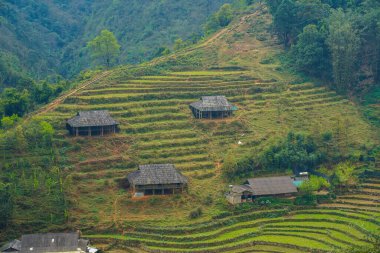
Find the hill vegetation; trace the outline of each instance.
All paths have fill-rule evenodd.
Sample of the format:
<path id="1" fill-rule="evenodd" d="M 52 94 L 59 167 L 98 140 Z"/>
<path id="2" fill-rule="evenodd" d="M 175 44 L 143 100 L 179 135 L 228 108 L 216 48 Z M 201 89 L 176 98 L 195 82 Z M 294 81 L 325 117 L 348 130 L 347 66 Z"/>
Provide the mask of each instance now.
<path id="1" fill-rule="evenodd" d="M 171 47 L 176 39 L 180 38 L 187 40 L 193 37 L 198 38 L 202 36 L 202 25 L 210 14 L 214 12 L 224 3 L 230 2 L 226 0 L 164 1 L 151 1 L 144 3 L 135 0 L 119 1 L 108 0 L 104 1 L 67 0 L 53 1 L 49 0 L 37 1 L 20 1 L 0 0 L 0 31 L 2 35 L 0 39 L 0 73 L 19 72 L 20 68 L 24 73 L 37 79 L 42 79 L 47 76 L 58 74 L 67 77 L 71 77 L 90 65 L 91 60 L 85 49 L 86 43 L 95 37 L 102 29 L 108 29 L 114 32 L 122 47 L 118 63 L 138 63 L 152 58 L 158 51 L 160 47 Z M 14 85 L 10 80 L 6 80 L 5 84 Z"/>
<path id="2" fill-rule="evenodd" d="M 293 56 L 285 54 L 283 37 L 272 34 L 276 26 L 276 15 L 271 14 L 273 10 L 260 3 L 256 3 L 246 8 L 223 7 L 205 23 L 210 36 L 194 44 L 177 47 L 175 51 L 139 65 L 120 66 L 102 73 L 94 72 L 88 81 L 83 82 L 53 102 L 21 120 L 14 116 L 6 117 L 0 137 L 1 171 L 0 200 L 2 204 L 0 240 L 17 236 L 21 233 L 80 229 L 100 247 L 110 251 L 121 249 L 140 252 L 256 252 L 289 252 L 376 251 L 380 224 L 378 197 L 380 193 L 379 168 L 379 130 L 347 96 L 332 89 L 327 85 L 319 85 L 309 77 L 296 74 L 287 67 Z M 315 176 L 295 200 L 262 198 L 253 203 L 232 207 L 227 204 L 224 196 L 229 184 L 242 182 L 246 177 L 267 175 L 290 174 L 303 170 L 328 176 L 330 184 Z M 179 170 L 189 178 L 189 192 L 183 195 L 154 197 L 138 200 L 132 199 L 125 184 L 126 175 L 139 165 L 148 163 L 174 163 Z M 121 124 L 119 134 L 103 137 L 69 137 L 65 128 L 65 120 L 73 116 L 79 110 L 96 110 L 107 109 Z M 187 105 L 203 95 L 224 95 L 239 108 L 234 117 L 221 120 L 195 120 Z M 224 17 L 230 20 L 232 10 L 235 18 L 224 24 Z M 376 104 L 377 99 L 372 97 L 368 103 Z"/>

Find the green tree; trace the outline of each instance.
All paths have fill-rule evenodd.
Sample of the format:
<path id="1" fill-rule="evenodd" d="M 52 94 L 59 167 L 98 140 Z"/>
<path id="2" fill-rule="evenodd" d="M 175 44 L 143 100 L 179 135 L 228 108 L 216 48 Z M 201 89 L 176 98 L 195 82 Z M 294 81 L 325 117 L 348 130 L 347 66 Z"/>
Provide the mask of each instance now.
<path id="1" fill-rule="evenodd" d="M 330 56 L 328 51 L 328 47 L 325 42 L 325 34 L 318 30 L 317 26 L 313 24 L 304 27 L 303 32 L 298 36 L 298 40 L 297 44 L 292 47 L 292 54 L 295 61 L 296 67 L 301 71 L 309 75 L 317 77 L 325 77 L 329 75 L 330 69 Z"/>
<path id="2" fill-rule="evenodd" d="M 176 39 L 174 44 L 173 49 L 174 51 L 178 51 L 178 50 L 182 49 L 187 46 L 187 43 L 180 38 L 178 39 Z"/>
<path id="3" fill-rule="evenodd" d="M 29 124 L 25 126 L 24 127 L 23 132 L 27 141 L 31 148 L 36 147 L 34 148 L 41 147 L 49 147 L 52 145 L 52 141 L 54 133 L 54 129 L 51 124 L 45 121 L 40 121 L 34 120 Z"/>
<path id="4" fill-rule="evenodd" d="M 312 194 L 313 192 L 321 190 L 323 188 L 328 188 L 330 187 L 330 183 L 324 178 L 313 175 L 311 176 L 310 176 L 309 180 L 304 181 L 299 188 L 300 188 L 300 191 L 306 194 Z"/>
<path id="5" fill-rule="evenodd" d="M 233 17 L 233 9 L 231 5 L 232 4 L 224 4 L 216 14 L 216 17 L 218 21 L 220 26 L 223 27 L 227 26 L 232 21 Z"/>
<path id="6" fill-rule="evenodd" d="M 297 9 L 296 3 L 292 0 L 283 0 L 276 10 L 276 11 L 273 18 L 274 27 L 281 38 L 283 42 L 285 47 L 288 47 L 290 44 L 292 39 L 292 35 L 294 32 L 296 25 L 297 21 L 298 22 L 296 13 Z"/>
<path id="7" fill-rule="evenodd" d="M 355 185 L 357 182 L 357 177 L 355 174 L 355 167 L 351 164 L 347 162 L 343 162 L 345 163 L 340 163 L 334 167 L 333 183 L 338 186 L 347 188 L 351 185 Z"/>
<path id="8" fill-rule="evenodd" d="M 0 229 L 2 229 L 6 228 L 9 224 L 11 220 L 13 211 L 13 203 L 9 185 L 0 182 Z"/>
<path id="9" fill-rule="evenodd" d="M 18 115 L 16 114 L 11 115 L 13 116 L 6 116 L 1 119 L 1 126 L 2 128 L 7 130 L 8 129 L 12 128 L 14 125 L 19 119 Z"/>
<path id="10" fill-rule="evenodd" d="M 252 158 L 248 156 L 237 158 L 235 153 L 230 151 L 227 155 L 224 161 L 222 168 L 223 175 L 227 178 L 231 179 L 236 178 L 245 178 L 252 175 L 254 168 L 254 162 Z"/>
<path id="11" fill-rule="evenodd" d="M 120 51 L 120 46 L 115 36 L 111 31 L 107 30 L 102 30 L 99 36 L 96 37 L 87 44 L 87 47 L 90 49 L 92 57 L 96 59 L 101 60 L 108 68 L 110 67 Z"/>
<path id="12" fill-rule="evenodd" d="M 1 95 L 0 106 L 2 109 L 5 116 L 10 116 L 14 114 L 15 114 L 22 116 L 28 111 L 30 103 L 30 96 L 28 91 L 26 90 L 21 91 L 21 92 L 14 88 L 6 88 Z"/>
<path id="13" fill-rule="evenodd" d="M 273 170 L 278 170 L 283 171 L 289 169 L 296 171 L 303 171 L 314 168 L 322 162 L 323 158 L 323 154 L 319 151 L 315 142 L 311 136 L 290 132 L 286 138 L 273 145 L 269 147 L 265 150 L 259 155 L 259 164 L 262 169 Z"/>
<path id="14" fill-rule="evenodd" d="M 357 63 L 357 58 L 360 47 L 360 38 L 357 31 L 354 28 L 352 22 L 352 17 L 341 9 L 332 12 L 329 21 L 329 35 L 327 40 L 332 56 L 332 64 L 334 81 L 337 89 L 342 92 L 352 91 L 357 80 L 357 74 L 358 70 Z"/>
<path id="15" fill-rule="evenodd" d="M 229 25 L 232 20 L 234 16 L 234 12 L 232 7 L 231 4 L 224 4 L 219 10 L 210 17 L 204 26 L 204 30 L 206 35 L 208 35 L 225 26 Z"/>
<path id="16" fill-rule="evenodd" d="M 362 53 L 367 61 L 372 72 L 374 79 L 374 83 L 380 83 L 380 1 L 374 0 L 365 0 L 362 4 L 358 14 L 359 26 L 360 31 L 361 29 L 361 34 L 363 41 L 363 51 Z"/>

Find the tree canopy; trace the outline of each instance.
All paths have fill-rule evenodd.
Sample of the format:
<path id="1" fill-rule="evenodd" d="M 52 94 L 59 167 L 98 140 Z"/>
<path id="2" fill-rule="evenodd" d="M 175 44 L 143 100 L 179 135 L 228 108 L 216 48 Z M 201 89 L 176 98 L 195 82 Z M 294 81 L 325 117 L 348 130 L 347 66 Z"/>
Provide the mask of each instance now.
<path id="1" fill-rule="evenodd" d="M 115 36 L 111 31 L 107 30 L 102 30 L 99 35 L 89 42 L 88 41 L 87 47 L 89 48 L 92 57 L 98 60 L 103 64 L 109 68 L 114 63 L 117 58 L 117 56 L 120 51 L 120 46 Z"/>

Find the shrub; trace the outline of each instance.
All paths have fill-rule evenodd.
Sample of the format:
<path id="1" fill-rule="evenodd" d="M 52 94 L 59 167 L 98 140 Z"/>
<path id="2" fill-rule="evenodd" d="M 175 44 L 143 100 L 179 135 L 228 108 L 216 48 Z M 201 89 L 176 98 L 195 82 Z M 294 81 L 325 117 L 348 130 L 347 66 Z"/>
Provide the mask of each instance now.
<path id="1" fill-rule="evenodd" d="M 307 180 L 302 183 L 299 188 L 301 192 L 305 193 L 310 194 L 315 191 L 318 191 L 323 188 L 329 188 L 330 186 L 330 184 L 325 178 L 312 175 L 309 180 Z"/>
<path id="2" fill-rule="evenodd" d="M 189 217 L 190 219 L 194 219 L 200 217 L 202 214 L 202 209 L 203 208 L 199 207 L 198 208 L 190 212 Z"/>
<path id="3" fill-rule="evenodd" d="M 294 203 L 295 205 L 304 206 L 316 206 L 317 204 L 317 197 L 314 195 L 308 194 L 304 194 L 306 195 L 298 196 L 297 196 Z"/>
<path id="4" fill-rule="evenodd" d="M 266 169 L 277 170 L 282 170 L 290 168 L 297 171 L 303 171 L 314 168 L 319 165 L 322 161 L 323 156 L 321 152 L 317 149 L 315 142 L 311 136 L 290 132 L 286 138 L 280 141 L 276 144 L 269 147 L 261 154 L 259 158 L 260 166 Z"/>
<path id="5" fill-rule="evenodd" d="M 213 199 L 211 195 L 209 194 L 204 200 L 204 202 L 203 200 L 204 205 L 209 206 L 213 203 Z"/>
<path id="6" fill-rule="evenodd" d="M 236 154 L 229 152 L 224 160 L 224 162 L 222 168 L 223 175 L 227 178 L 239 178 L 246 177 L 252 174 L 254 167 L 254 163 L 253 159 L 247 156 L 240 159 L 236 159 Z"/>

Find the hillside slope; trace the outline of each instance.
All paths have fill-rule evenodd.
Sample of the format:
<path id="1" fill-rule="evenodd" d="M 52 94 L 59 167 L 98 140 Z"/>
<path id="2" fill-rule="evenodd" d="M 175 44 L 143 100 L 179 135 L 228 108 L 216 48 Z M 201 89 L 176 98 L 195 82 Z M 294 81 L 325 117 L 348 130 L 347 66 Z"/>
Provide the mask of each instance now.
<path id="1" fill-rule="evenodd" d="M 326 88 L 307 83 L 285 71 L 274 56 L 282 51 L 275 38 L 268 33 L 271 18 L 264 7 L 260 7 L 236 20 L 228 27 L 196 46 L 136 67 L 121 67 L 112 71 L 109 75 L 65 97 L 32 117 L 45 120 L 53 124 L 56 130 L 55 145 L 58 154 L 57 163 L 65 174 L 64 186 L 66 199 L 69 207 L 66 228 L 79 229 L 97 239 L 99 244 L 118 238 L 121 247 L 147 246 L 149 250 L 188 251 L 213 251 L 248 252 L 252 249 L 265 252 L 308 252 L 312 249 L 323 251 L 355 245 L 368 245 L 366 235 L 379 229 L 378 203 L 374 202 L 379 193 L 379 181 L 374 179 L 363 186 L 363 192 L 340 199 L 337 203 L 316 209 L 292 212 L 286 209 L 238 213 L 225 217 L 224 193 L 228 184 L 221 176 L 221 164 L 227 152 L 233 150 L 240 155 L 250 152 L 258 153 L 278 138 L 286 135 L 290 130 L 319 134 L 328 131 L 343 134 L 339 146 L 341 152 L 359 151 L 379 145 L 378 133 L 363 117 L 358 109 L 347 99 Z M 182 196 L 151 198 L 147 200 L 133 200 L 123 185 L 123 179 L 141 163 L 174 163 L 190 180 L 189 193 Z M 68 136 L 64 122 L 78 110 L 107 109 L 121 124 L 121 132 L 113 136 L 89 138 L 73 138 Z M 194 120 L 187 105 L 203 95 L 225 95 L 240 108 L 235 117 L 223 120 Z M 205 214 L 195 222 L 188 219 L 188 212 L 201 205 Z M 23 224 L 31 225 L 32 221 L 26 221 L 21 217 L 27 211 L 18 206 L 16 222 L 20 228 Z M 373 197 L 362 193 L 371 190 Z M 246 251 L 237 249 L 244 245 Z"/>
<path id="2" fill-rule="evenodd" d="M 230 1 L 226 0 L 166 1 L 153 1 L 145 2 L 133 0 L 115 1 L 88 1 L 84 0 L 54 1 L 50 0 L 28 1 L 18 1 L 0 0 L 0 54 L 2 58 L 12 61 L 10 65 L 15 65 L 37 79 L 58 73 L 67 77 L 71 77 L 90 65 L 91 60 L 85 49 L 86 43 L 92 39 L 103 29 L 108 29 L 115 33 L 122 47 L 119 59 L 120 63 L 138 63 L 152 58 L 157 51 L 159 47 L 172 45 L 177 38 L 189 39 L 192 35 L 199 36 L 202 32 L 202 25 L 210 14 L 216 11 L 221 5 Z"/>

